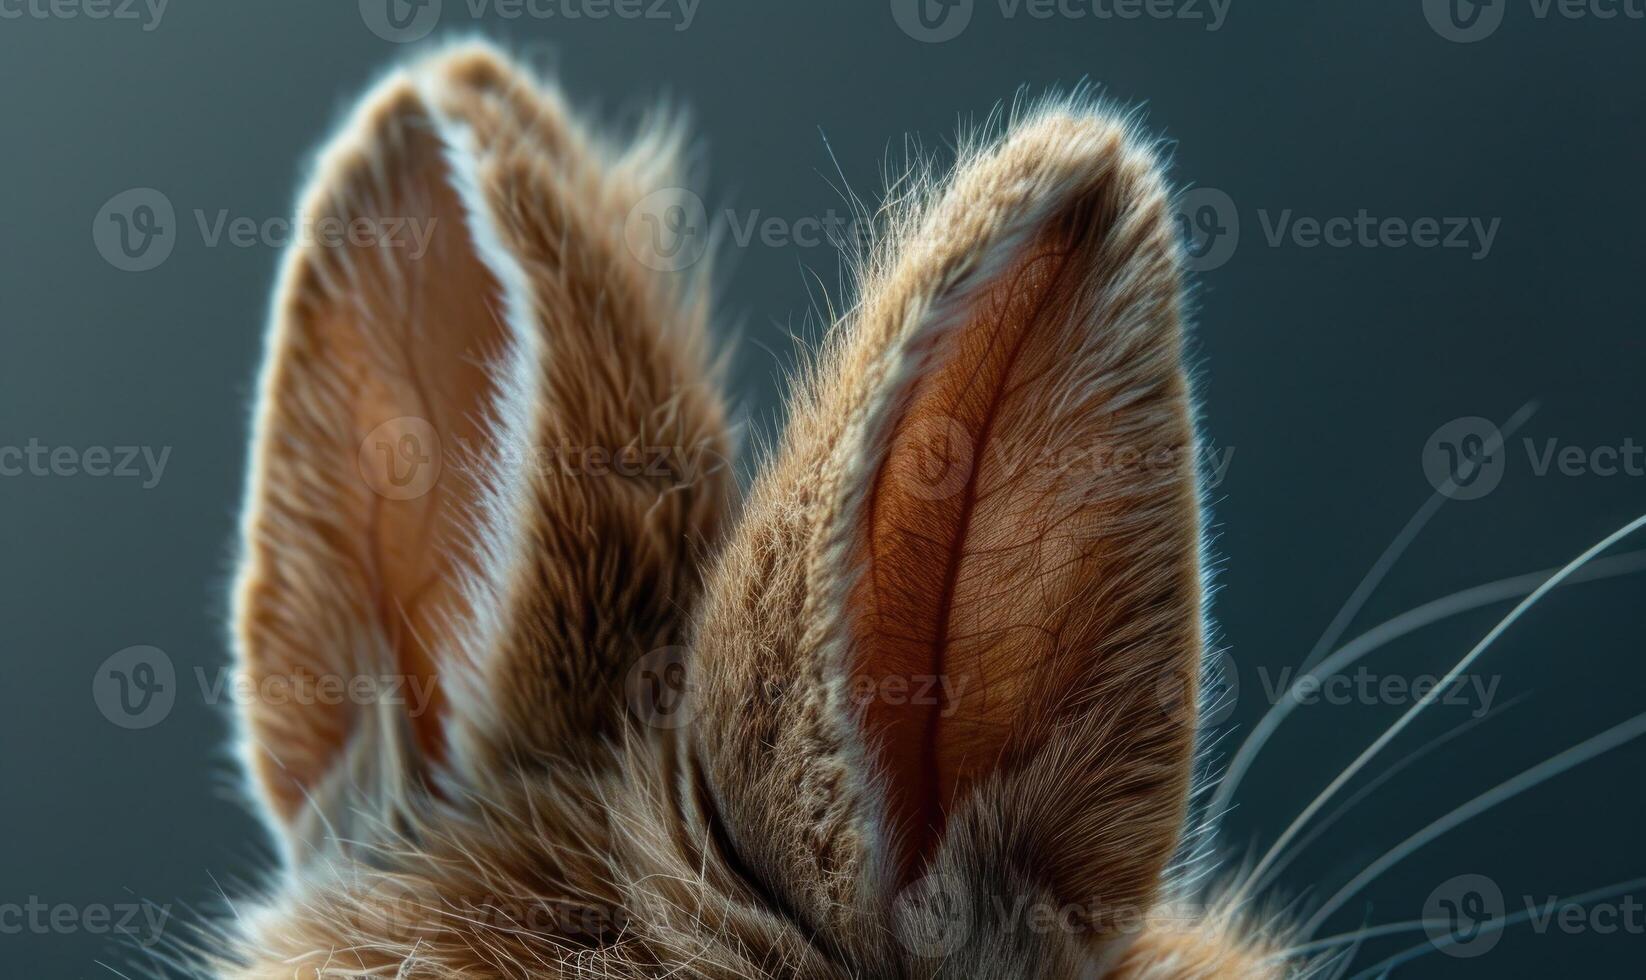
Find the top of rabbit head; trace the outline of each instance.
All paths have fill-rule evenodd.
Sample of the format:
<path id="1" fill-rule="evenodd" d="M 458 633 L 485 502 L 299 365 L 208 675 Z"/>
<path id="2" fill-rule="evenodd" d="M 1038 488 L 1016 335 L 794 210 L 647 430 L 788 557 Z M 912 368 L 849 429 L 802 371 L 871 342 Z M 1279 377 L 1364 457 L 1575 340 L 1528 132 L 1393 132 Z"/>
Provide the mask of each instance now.
<path id="1" fill-rule="evenodd" d="M 725 405 L 708 362 L 703 262 L 681 269 L 666 235 L 706 234 L 675 174 L 673 137 L 655 128 L 620 146 L 580 126 L 555 92 L 486 47 L 466 44 L 396 72 L 373 90 L 321 156 L 302 213 L 317 237 L 285 258 L 262 379 L 235 615 L 241 670 L 255 692 L 241 718 L 247 764 L 284 861 L 258 906 L 244 902 L 212 969 L 224 977 L 818 977 L 1270 978 L 1284 974 L 1275 940 L 1173 874 L 1184 845 L 1195 757 L 1203 591 L 1191 403 L 1182 357 L 1180 256 L 1158 161 L 1124 121 L 1082 102 L 1047 103 L 963 148 L 952 174 L 904 189 L 845 313 L 792 393 L 785 433 L 736 507 Z"/>

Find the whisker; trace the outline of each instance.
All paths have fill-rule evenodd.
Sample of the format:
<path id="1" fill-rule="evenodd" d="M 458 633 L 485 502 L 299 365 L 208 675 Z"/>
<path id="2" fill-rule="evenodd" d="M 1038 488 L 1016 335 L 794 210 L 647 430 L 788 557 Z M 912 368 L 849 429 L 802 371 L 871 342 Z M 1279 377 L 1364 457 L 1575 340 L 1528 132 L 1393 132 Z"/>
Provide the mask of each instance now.
<path id="1" fill-rule="evenodd" d="M 1303 935 L 1311 934 L 1350 898 L 1392 866 L 1454 828 L 1512 798 L 1646 733 L 1646 711 L 1612 728 L 1556 755 L 1485 792 L 1441 817 L 1392 848 L 1357 875 L 1328 900 L 1303 928 Z"/>
<path id="2" fill-rule="evenodd" d="M 1314 841 L 1367 797 L 1407 768 L 1446 744 L 1465 734 L 1495 716 L 1507 711 L 1526 699 L 1529 695 L 1521 695 L 1506 703 L 1455 727 L 1406 756 L 1363 786 L 1295 843 L 1290 850 L 1269 869 L 1264 880 L 1254 884 L 1254 891 L 1260 892 L 1270 884 Z"/>
<path id="3" fill-rule="evenodd" d="M 1251 877 L 1237 890 L 1236 895 L 1244 899 L 1252 882 L 1260 880 L 1297 834 L 1342 787 L 1355 776 L 1424 710 L 1428 707 L 1505 632 L 1550 591 L 1605 550 L 1646 525 L 1646 515 L 1641 515 L 1607 536 L 1579 555 L 1519 603 L 1424 696 L 1408 709 L 1317 795 L 1280 835 L 1254 868 Z"/>
<path id="4" fill-rule="evenodd" d="M 1418 919 L 1387 923 L 1367 927 L 1298 944 L 1271 954 L 1268 958 L 1275 962 L 1284 962 L 1296 957 L 1324 951 L 1343 944 L 1362 943 L 1369 940 L 1418 931 L 1435 926 L 1447 926 L 1443 921 Z"/>
<path id="5" fill-rule="evenodd" d="M 1307 675 L 1336 642 L 1393 566 L 1429 521 L 1456 489 L 1455 478 L 1449 477 L 1446 483 L 1421 505 L 1363 578 L 1316 642 L 1300 666 L 1300 672 Z M 1231 761 L 1212 801 L 1212 809 L 1215 813 L 1225 808 L 1267 735 L 1261 737 L 1255 728 Z M 1499 450 L 1506 439 L 1535 414 L 1538 405 L 1535 400 L 1523 404 L 1489 440 L 1486 449 L 1488 455 Z M 1255 740 L 1258 744 L 1248 751 L 1247 746 Z"/>
<path id="6" fill-rule="evenodd" d="M 1448 938 L 1416 944 L 1385 959 L 1354 976 L 1351 980 L 1370 980 L 1377 977 L 1385 977 L 1395 968 L 1423 955 L 1444 949 L 1453 944 Z M 1646 888 L 1646 877 L 1640 877 L 1577 895 L 1558 899 L 1552 904 L 1556 906 L 1582 906 Z M 1482 924 L 1478 934 L 1498 932 L 1531 919 L 1537 911 L 1529 908 Z M 1420 920 L 1393 925 L 1406 927 L 1402 931 L 1413 931 L 1427 927 L 1429 923 Z M 1383 930 L 1385 935 L 1397 931 L 1391 927 L 1375 927 Z"/>
<path id="7" fill-rule="evenodd" d="M 1550 568 L 1498 580 L 1455 592 L 1424 604 L 1392 618 L 1355 637 L 1312 670 L 1301 671 L 1284 697 L 1275 701 L 1244 740 L 1229 763 L 1216 798 L 1226 800 L 1277 729 L 1300 705 L 1303 685 L 1335 675 L 1400 638 L 1436 622 L 1495 603 L 1526 596 L 1560 570 Z M 1638 550 L 1593 562 L 1561 584 L 1566 585 L 1603 580 L 1646 570 L 1646 550 Z"/>
<path id="8" fill-rule="evenodd" d="M 1312 668 L 1338 640 L 1372 593 L 1427 523 L 1457 488 L 1454 475 L 1450 477 L 1414 515 L 1372 567 L 1318 640 L 1300 667 L 1304 672 Z M 1536 413 L 1538 405 L 1534 399 L 1522 405 L 1488 441 L 1485 448 L 1486 455 L 1494 454 L 1502 448 L 1504 441 Z"/>
<path id="9" fill-rule="evenodd" d="M 232 900 L 213 874 L 207 868 L 206 873 L 210 879 L 225 903 L 237 921 L 243 924 L 245 920 L 243 918 Z"/>
<path id="10" fill-rule="evenodd" d="M 1338 962 L 1327 980 L 1340 980 L 1347 972 L 1352 965 L 1359 951 L 1360 943 L 1356 942 L 1338 954 Z"/>
<path id="11" fill-rule="evenodd" d="M 1376 925 L 1298 944 L 1272 954 L 1272 959 L 1281 962 L 1297 957 L 1330 949 L 1335 946 L 1425 930 L 1435 926 L 1449 927 L 1450 923 L 1442 920 L 1414 919 Z M 1552 904 L 1557 906 L 1578 905 L 1646 887 L 1646 877 L 1640 877 L 1575 896 L 1556 899 Z M 1492 922 L 1504 928 L 1527 920 L 1533 914 L 1528 909 Z M 1398 964 L 1391 958 L 1378 964 L 1373 970 Z"/>

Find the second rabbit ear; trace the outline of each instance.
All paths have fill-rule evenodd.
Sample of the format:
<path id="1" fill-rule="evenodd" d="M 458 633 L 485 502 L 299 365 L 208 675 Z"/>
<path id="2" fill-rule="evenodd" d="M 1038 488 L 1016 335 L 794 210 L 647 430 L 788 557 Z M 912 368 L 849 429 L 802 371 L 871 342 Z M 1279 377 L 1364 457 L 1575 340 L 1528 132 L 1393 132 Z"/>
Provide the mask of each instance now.
<path id="1" fill-rule="evenodd" d="M 1000 141 L 965 155 L 951 178 L 892 237 L 816 376 L 713 584 L 703 633 L 705 722 L 698 728 L 717 802 L 739 846 L 791 905 L 820 928 L 841 910 L 880 903 L 932 869 L 977 887 L 1005 880 L 1087 909 L 1147 907 L 1180 836 L 1191 772 L 1201 628 L 1198 501 L 1188 387 L 1182 361 L 1178 247 L 1157 162 L 1121 122 L 1085 109 L 1049 108 L 1019 123 Z M 756 684 L 780 676 L 783 697 L 762 697 Z"/>
<path id="2" fill-rule="evenodd" d="M 607 147 L 573 122 L 557 95 L 483 46 L 460 46 L 392 75 L 371 92 L 323 154 L 302 206 L 306 227 L 340 230 L 347 238 L 294 246 L 285 262 L 262 384 L 236 611 L 242 675 L 260 693 L 327 683 L 346 697 L 256 697 L 243 711 L 251 767 L 276 820 L 293 844 L 366 836 L 430 779 L 455 779 L 454 799 L 550 758 L 593 764 L 595 745 L 617 730 L 626 668 L 647 651 L 676 643 L 698 587 L 697 552 L 719 533 L 728 491 L 722 403 L 704 368 L 704 296 L 636 258 L 625 244 L 626 219 L 645 193 L 675 184 L 667 140 L 643 140 L 623 151 Z"/>

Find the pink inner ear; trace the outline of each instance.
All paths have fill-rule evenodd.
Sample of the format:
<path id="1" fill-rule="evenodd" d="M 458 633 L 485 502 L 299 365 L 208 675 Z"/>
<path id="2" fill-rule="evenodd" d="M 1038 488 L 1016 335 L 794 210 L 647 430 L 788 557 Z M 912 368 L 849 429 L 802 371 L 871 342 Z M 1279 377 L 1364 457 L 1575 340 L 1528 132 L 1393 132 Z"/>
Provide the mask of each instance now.
<path id="1" fill-rule="evenodd" d="M 864 705 L 864 723 L 884 767 L 904 877 L 914 875 L 939 841 L 949 810 L 973 783 L 1035 746 L 1054 699 L 1068 695 L 1105 620 L 1079 602 L 1102 577 L 1104 507 L 1052 458 L 1070 435 L 1057 427 L 1077 424 L 1088 439 L 1102 438 L 1102 418 L 1065 416 L 1069 403 L 1058 385 L 1085 337 L 1092 231 L 1102 231 L 1096 208 L 1078 208 L 1069 220 L 1057 222 L 971 304 L 963 322 L 941 333 L 926 369 L 890 422 L 889 449 L 870 486 L 860 547 L 865 571 L 852 598 L 855 627 L 854 693 Z M 1076 392 L 1078 402 L 1105 401 L 1100 392 Z"/>
<path id="2" fill-rule="evenodd" d="M 1057 334 L 1071 320 L 1081 275 L 1078 256 L 1068 240 L 1044 240 L 979 300 L 967 321 L 948 333 L 892 425 L 889 449 L 867 497 L 863 544 L 868 566 L 852 602 L 858 616 L 855 693 L 866 702 L 866 724 L 886 770 L 893 824 L 904 840 L 905 876 L 924 861 L 941 835 L 947 809 L 971 782 L 1007 761 L 1036 683 L 1079 638 L 1064 636 L 1059 608 L 1072 567 L 1053 574 L 1053 567 L 1093 561 L 1092 517 L 1056 497 L 1057 485 L 1020 451 L 1050 411 L 1043 382 L 1056 368 Z"/>
<path id="3" fill-rule="evenodd" d="M 428 700 L 399 706 L 423 763 L 443 758 L 444 696 L 438 685 L 454 624 L 467 620 L 462 585 L 488 458 L 486 427 L 497 393 L 486 364 L 505 349 L 509 337 L 496 309 L 499 286 L 471 246 L 465 209 L 451 185 L 443 150 L 416 95 L 398 89 L 370 114 L 356 145 L 333 162 L 334 182 L 319 188 L 306 207 L 316 221 L 416 222 L 428 231 L 427 253 L 415 254 L 406 242 L 317 243 L 294 255 L 280 306 L 280 330 L 258 449 L 261 478 L 243 587 L 240 627 L 247 672 L 255 682 L 316 676 L 350 685 L 392 677 L 400 690 L 425 691 Z M 342 696 L 320 703 L 258 704 L 248 708 L 250 729 L 260 749 L 259 769 L 282 816 L 291 818 L 343 757 L 347 745 L 364 724 L 361 706 Z"/>
<path id="4" fill-rule="evenodd" d="M 408 719 L 425 762 L 444 759 L 445 696 L 441 689 L 442 656 L 451 656 L 451 625 L 469 620 L 463 588 L 469 542 L 478 525 L 483 476 L 473 470 L 489 466 L 493 452 L 486 426 L 497 391 L 484 366 L 508 343 L 492 298 L 499 292 L 489 273 L 461 242 L 467 231 L 461 211 L 449 206 L 436 215 L 426 275 L 408 274 L 399 283 L 359 280 L 360 300 L 384 312 L 368 343 L 343 314 L 319 329 L 330 337 L 331 357 L 353 394 L 358 458 L 343 461 L 363 469 L 370 491 L 356 527 L 359 568 L 372 608 L 369 614 L 393 652 L 395 670 L 428 686 L 432 701 Z M 431 192 L 439 199 L 450 195 L 442 189 Z"/>

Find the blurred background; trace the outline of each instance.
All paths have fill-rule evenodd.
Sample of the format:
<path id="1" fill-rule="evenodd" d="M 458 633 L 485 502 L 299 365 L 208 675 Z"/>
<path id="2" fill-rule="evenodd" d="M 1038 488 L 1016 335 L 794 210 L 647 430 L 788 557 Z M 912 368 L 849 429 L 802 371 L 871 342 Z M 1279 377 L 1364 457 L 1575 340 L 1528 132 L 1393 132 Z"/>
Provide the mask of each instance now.
<path id="1" fill-rule="evenodd" d="M 6 187 L 0 250 L 0 588 L 5 616 L 0 725 L 0 974 L 11 977 L 134 977 L 163 968 L 151 955 L 268 865 L 269 842 L 236 795 L 225 704 L 211 692 L 229 658 L 224 619 L 251 393 L 279 236 L 215 234 L 226 222 L 288 218 L 306 159 L 353 96 L 395 60 L 453 33 L 492 36 L 549 69 L 584 110 L 622 122 L 664 97 L 691 111 L 708 214 L 726 222 L 719 325 L 732 351 L 734 391 L 750 431 L 775 432 L 796 336 L 817 336 L 816 300 L 839 295 L 839 252 L 815 228 L 851 217 L 841 186 L 875 202 L 912 136 L 941 160 L 962 126 L 1015 99 L 1091 82 L 1170 142 L 1197 274 L 1194 349 L 1208 455 L 1218 633 L 1235 681 L 1223 748 L 1239 743 L 1414 513 L 1461 477 L 1341 635 L 1345 638 L 1458 589 L 1561 564 L 1646 509 L 1646 324 L 1640 299 L 1646 213 L 1646 24 L 1639 4 L 1508 0 L 1334 4 L 1240 0 L 856 0 L 829 4 L 723 0 L 540 0 L 285 0 L 279 3 L 0 1 L 0 186 Z M 1370 768 L 1376 774 L 1459 725 L 1489 716 L 1372 792 L 1285 871 L 1280 896 L 1321 899 L 1400 840 L 1461 802 L 1642 710 L 1642 578 L 1623 574 L 1555 591 Z M 1412 920 L 1446 907 L 1517 911 L 1646 873 L 1640 829 L 1646 745 L 1627 744 L 1454 830 L 1377 879 L 1323 929 Z M 1501 601 L 1412 633 L 1366 659 L 1364 690 L 1303 707 L 1280 730 L 1241 785 L 1226 824 L 1234 859 L 1267 846 L 1296 812 L 1413 699 L 1390 688 L 1442 673 L 1506 612 Z M 1581 913 L 1412 961 L 1397 977 L 1638 976 L 1646 945 L 1645 890 Z M 1360 967 L 1427 940 L 1423 929 L 1365 944 Z M 777 234 L 737 234 L 770 218 Z"/>

